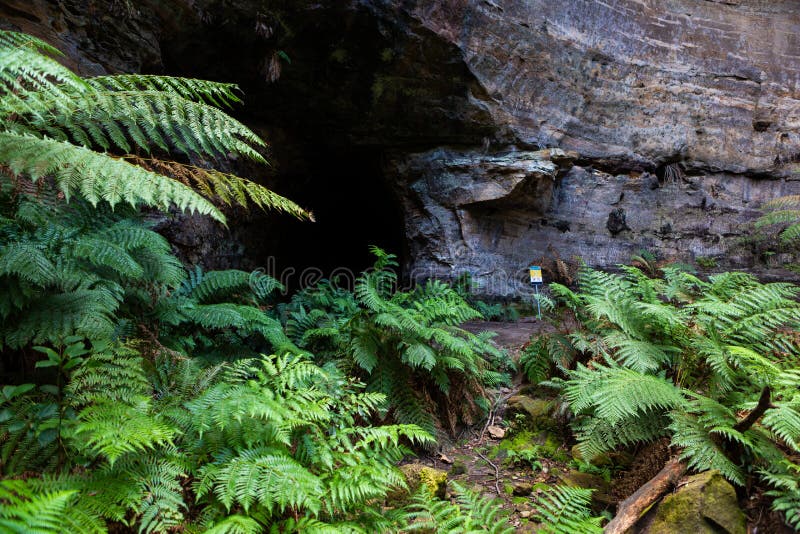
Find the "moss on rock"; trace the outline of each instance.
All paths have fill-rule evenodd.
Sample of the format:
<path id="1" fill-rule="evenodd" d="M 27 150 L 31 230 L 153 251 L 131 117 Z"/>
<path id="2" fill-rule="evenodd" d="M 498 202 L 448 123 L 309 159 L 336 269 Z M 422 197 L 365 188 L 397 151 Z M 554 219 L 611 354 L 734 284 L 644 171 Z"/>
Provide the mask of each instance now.
<path id="1" fill-rule="evenodd" d="M 648 534 L 672 534 L 678 532 L 686 532 L 694 534 L 746 534 L 746 518 L 739 506 L 734 488 L 722 476 L 718 471 L 708 471 L 689 478 L 688 482 L 673 494 L 666 497 L 658 506 L 653 520 L 644 532 Z"/>
<path id="2" fill-rule="evenodd" d="M 446 494 L 448 476 L 446 472 L 425 465 L 418 462 L 401 465 L 400 468 L 404 475 L 409 488 L 409 492 L 413 494 L 423 483 L 427 486 L 433 495 L 443 499 Z"/>
<path id="3" fill-rule="evenodd" d="M 515 395 L 508 400 L 506 411 L 506 418 L 513 421 L 521 420 L 524 428 L 535 430 L 556 430 L 558 425 L 556 421 L 552 418 L 552 413 L 555 405 L 553 401 L 544 399 L 535 398 L 525 395 Z"/>

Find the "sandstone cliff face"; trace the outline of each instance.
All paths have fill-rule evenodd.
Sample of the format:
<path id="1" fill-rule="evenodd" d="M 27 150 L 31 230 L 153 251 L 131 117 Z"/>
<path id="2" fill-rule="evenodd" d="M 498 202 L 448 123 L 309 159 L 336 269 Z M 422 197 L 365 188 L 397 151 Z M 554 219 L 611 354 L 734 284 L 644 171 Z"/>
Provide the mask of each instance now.
<path id="1" fill-rule="evenodd" d="M 284 24 L 291 28 L 291 40 L 257 35 L 265 16 L 258 2 L 144 2 L 135 15 L 114 18 L 110 10 L 123 2 L 78 3 L 0 1 L 0 13 L 8 24 L 63 42 L 74 61 L 91 73 L 95 65 L 112 70 L 161 70 L 240 81 L 248 91 L 248 112 L 272 134 L 279 173 L 292 174 L 322 145 L 328 154 L 356 148 L 373 152 L 402 209 L 407 243 L 406 272 L 413 276 L 453 276 L 469 271 L 488 294 L 511 294 L 524 288 L 523 270 L 529 262 L 578 256 L 594 266 L 613 267 L 641 249 L 683 261 L 712 256 L 720 268 L 744 268 L 776 274 L 747 240 L 755 210 L 764 199 L 800 191 L 794 172 L 800 157 L 800 6 L 795 0 L 563 0 L 362 0 L 278 2 Z M 264 55 L 280 47 L 293 58 L 276 84 L 264 81 Z M 299 182 L 299 191 L 316 185 L 311 178 Z"/>
<path id="2" fill-rule="evenodd" d="M 475 105 L 487 110 L 505 139 L 487 139 L 487 150 L 430 151 L 394 159 L 394 182 L 400 184 L 415 267 L 442 275 L 465 269 L 475 274 L 488 293 L 517 292 L 527 262 L 578 255 L 590 264 L 607 267 L 626 261 L 640 249 L 684 261 L 707 256 L 722 268 L 760 269 L 759 260 L 745 243 L 755 208 L 768 198 L 800 191 L 792 174 L 800 147 L 798 69 L 800 65 L 800 4 L 794 2 L 625 1 L 525 1 L 465 2 L 453 1 L 421 2 L 407 10 L 419 24 L 455 45 L 488 98 L 475 98 Z M 535 183 L 536 197 L 520 203 L 513 192 L 488 202 L 481 199 L 507 177 L 506 158 L 542 157 L 525 151 L 530 147 L 557 147 L 574 152 L 575 167 L 527 173 L 525 180 Z M 473 196 L 441 194 L 454 179 L 453 167 L 463 169 L 465 153 L 472 155 L 471 179 L 458 178 Z M 513 147 L 501 146 L 510 136 Z"/>

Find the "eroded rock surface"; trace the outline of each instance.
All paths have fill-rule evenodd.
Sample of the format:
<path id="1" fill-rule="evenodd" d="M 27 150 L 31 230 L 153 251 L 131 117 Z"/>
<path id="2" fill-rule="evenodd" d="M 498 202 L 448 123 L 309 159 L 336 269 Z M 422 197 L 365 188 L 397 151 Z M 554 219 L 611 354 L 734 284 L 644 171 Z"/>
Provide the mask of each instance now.
<path id="1" fill-rule="evenodd" d="M 749 223 L 758 215 L 757 207 L 770 198 L 800 191 L 798 182 L 716 172 L 698 176 L 680 175 L 666 180 L 648 171 L 612 174 L 588 167 L 571 165 L 560 149 L 484 156 L 468 151 L 439 149 L 406 157 L 394 164 L 393 182 L 398 186 L 406 217 L 406 230 L 413 250 L 414 266 L 410 276 L 453 278 L 464 272 L 471 272 L 480 293 L 514 295 L 527 292 L 527 266 L 555 256 L 567 260 L 576 256 L 591 265 L 606 267 L 628 262 L 643 250 L 654 252 L 663 258 L 686 262 L 699 259 L 719 268 L 755 269 L 757 260 L 748 241 L 752 228 Z"/>
<path id="2" fill-rule="evenodd" d="M 490 2 L 420 2 L 408 10 L 419 23 L 456 46 L 488 98 L 475 101 L 492 115 L 499 136 L 481 149 L 435 150 L 394 159 L 392 181 L 405 185 L 402 192 L 414 267 L 440 276 L 470 270 L 488 293 L 518 293 L 527 263 L 552 254 L 567 259 L 576 254 L 591 265 L 607 267 L 629 260 L 640 249 L 687 262 L 699 258 L 719 268 L 761 268 L 747 242 L 756 208 L 766 199 L 800 191 L 793 173 L 799 149 L 800 4 L 788 1 L 768 2 L 757 1 L 715 2 L 637 0 L 608 2 L 578 1 L 561 2 L 511 0 Z M 531 202 L 515 202 L 516 191 L 480 205 L 478 195 L 495 195 L 498 183 L 508 182 L 503 163 L 509 149 L 523 151 L 528 147 L 556 147 L 577 153 L 577 165 L 560 177 L 551 169 L 548 180 L 533 172 L 528 180 L 539 184 Z M 470 155 L 476 162 L 466 183 L 474 192 L 476 203 L 441 201 L 441 191 L 453 178 L 453 168 Z M 511 147 L 501 146 L 508 137 L 514 139 Z"/>
<path id="3" fill-rule="evenodd" d="M 728 1 L 592 0 L 343 0 L 323 3 L 299 0 L 266 8 L 253 0 L 224 2 L 175 0 L 142 4 L 122 1 L 60 2 L 8 0 L 0 4 L 3 26 L 31 31 L 62 47 L 82 71 L 147 70 L 237 81 L 247 89 L 247 112 L 273 141 L 276 177 L 291 176 L 291 185 L 280 192 L 297 197 L 327 181 L 330 155 L 371 153 L 382 169 L 402 208 L 407 246 L 405 264 L 409 276 L 456 276 L 469 271 L 485 294 L 517 294 L 525 288 L 524 267 L 547 258 L 579 258 L 596 267 L 612 267 L 644 248 L 663 258 L 701 262 L 720 269 L 743 268 L 783 277 L 769 268 L 791 258 L 749 244 L 751 222 L 761 201 L 800 190 L 795 171 L 800 154 L 800 5 L 794 0 L 732 0 Z M 277 82 L 271 79 L 278 51 L 288 54 Z M 326 162 L 308 164 L 323 148 Z M 286 232 L 263 238 L 269 244 Z M 339 187 L 348 188 L 344 169 Z"/>

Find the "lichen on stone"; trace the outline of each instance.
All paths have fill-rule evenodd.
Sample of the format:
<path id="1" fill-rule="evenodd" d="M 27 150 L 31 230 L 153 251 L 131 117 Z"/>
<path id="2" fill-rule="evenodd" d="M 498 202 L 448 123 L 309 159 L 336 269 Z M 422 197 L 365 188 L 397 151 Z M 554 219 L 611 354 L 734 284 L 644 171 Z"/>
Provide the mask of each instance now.
<path id="1" fill-rule="evenodd" d="M 401 465 L 400 469 L 404 474 L 410 493 L 415 493 L 422 484 L 426 485 L 432 494 L 440 498 L 444 498 L 446 494 L 448 476 L 446 472 L 425 465 L 417 462 Z"/>

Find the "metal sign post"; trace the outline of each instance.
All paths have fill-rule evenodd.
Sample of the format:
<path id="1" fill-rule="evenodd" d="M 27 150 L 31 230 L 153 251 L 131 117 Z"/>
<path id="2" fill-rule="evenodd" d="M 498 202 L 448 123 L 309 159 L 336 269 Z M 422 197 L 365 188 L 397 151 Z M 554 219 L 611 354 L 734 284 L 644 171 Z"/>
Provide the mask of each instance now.
<path id="1" fill-rule="evenodd" d="M 540 320 L 541 318 L 541 312 L 539 298 L 539 288 L 543 283 L 542 270 L 540 266 L 529 266 L 530 281 L 531 285 L 535 288 L 537 308 L 537 315 Z"/>

